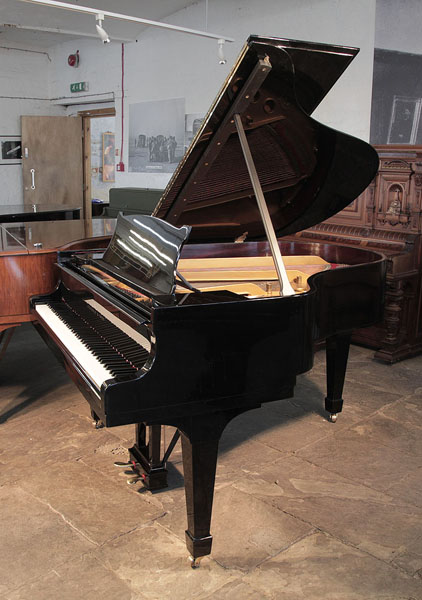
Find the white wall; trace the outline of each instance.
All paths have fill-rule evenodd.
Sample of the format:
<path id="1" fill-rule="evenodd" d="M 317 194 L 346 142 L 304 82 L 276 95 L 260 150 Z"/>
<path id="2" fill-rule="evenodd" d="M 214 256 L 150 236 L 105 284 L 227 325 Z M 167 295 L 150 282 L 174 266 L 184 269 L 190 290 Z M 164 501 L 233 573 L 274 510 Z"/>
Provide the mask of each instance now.
<path id="1" fill-rule="evenodd" d="M 21 131 L 20 120 L 21 115 L 52 115 L 63 114 L 63 108 L 52 106 L 50 99 L 49 83 L 48 76 L 51 59 L 47 53 L 38 49 L 26 47 L 20 44 L 8 49 L 0 46 L 0 136 L 5 135 L 20 136 Z M 21 204 L 23 200 L 22 193 L 22 170 L 21 165 L 0 165 L 0 184 L 1 190 L 0 205 Z"/>
<path id="2" fill-rule="evenodd" d="M 421 38 L 422 20 L 422 0 L 377 0 L 376 5 L 376 26 L 375 47 L 377 48 L 419 54 L 422 54 L 422 42 Z"/>
<path id="3" fill-rule="evenodd" d="M 208 15 L 208 30 L 235 38 L 235 43 L 225 45 L 227 65 L 218 65 L 216 41 L 153 28 L 145 31 L 136 43 L 125 44 L 124 131 L 123 159 L 127 169 L 128 116 L 130 103 L 185 97 L 187 113 L 205 113 L 221 86 L 245 41 L 250 34 L 281 37 L 361 47 L 361 52 L 315 113 L 315 117 L 326 124 L 365 139 L 369 138 L 370 113 L 375 22 L 375 0 L 251 0 L 210 0 Z M 89 93 L 82 94 L 84 103 L 92 95 L 114 93 L 116 116 L 116 148 L 120 148 L 121 130 L 121 44 L 113 43 L 106 45 L 95 39 L 83 39 L 76 42 L 67 42 L 49 49 L 51 64 L 46 57 L 31 58 L 32 62 L 43 61 L 42 65 L 21 65 L 27 74 L 16 73 L 26 94 L 35 90 L 45 95 L 45 76 L 49 73 L 49 97 L 56 99 L 70 96 L 69 84 L 78 81 L 89 81 Z M 116 186 L 132 186 L 164 188 L 169 178 L 168 174 L 130 173 L 116 173 Z M 173 24 L 205 30 L 205 0 L 199 2 L 173 15 L 167 20 Z M 67 56 L 78 49 L 80 53 L 80 67 L 73 69 L 67 65 Z M 67 107 L 67 114 L 74 114 L 78 106 Z M 47 114 L 61 109 L 44 106 Z M 18 105 L 6 109 L 14 113 Z M 16 114 L 10 120 L 16 124 Z M 27 111 L 27 107 L 22 107 L 22 114 Z"/>
<path id="4" fill-rule="evenodd" d="M 213 0 L 209 3 L 208 30 L 235 38 L 235 43 L 225 43 L 227 65 L 218 65 L 217 45 L 214 40 L 195 37 L 174 32 L 151 28 L 142 34 L 137 43 L 125 44 L 125 99 L 124 162 L 127 168 L 128 114 L 129 103 L 186 97 L 186 113 L 205 113 L 218 91 L 247 38 L 251 34 L 283 37 L 361 47 L 361 52 L 315 113 L 316 118 L 329 125 L 365 139 L 369 137 L 375 16 L 375 0 L 259 0 Z M 67 43 L 56 47 L 53 52 L 51 92 L 54 97 L 69 96 L 69 82 L 88 80 L 90 94 L 114 91 L 116 98 L 116 147 L 120 146 L 121 100 L 121 44 L 104 45 L 96 40 L 84 40 L 77 44 Z M 165 174 L 131 173 L 116 173 L 116 186 L 165 187 L 169 177 Z M 201 1 L 173 15 L 168 21 L 175 24 L 198 29 L 205 29 L 205 2 Z M 78 70 L 67 67 L 67 54 L 80 50 L 81 62 Z"/>

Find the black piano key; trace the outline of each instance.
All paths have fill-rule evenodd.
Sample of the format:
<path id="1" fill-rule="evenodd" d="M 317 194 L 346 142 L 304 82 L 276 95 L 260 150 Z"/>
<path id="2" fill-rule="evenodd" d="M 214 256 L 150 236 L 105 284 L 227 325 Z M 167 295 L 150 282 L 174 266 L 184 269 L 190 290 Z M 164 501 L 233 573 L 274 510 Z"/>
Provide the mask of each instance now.
<path id="1" fill-rule="evenodd" d="M 92 307 L 83 301 L 76 299 L 75 301 L 51 302 L 50 307 L 57 315 L 94 355 L 100 363 L 104 365 L 115 377 L 134 373 L 144 365 L 149 355 L 148 351 Z"/>

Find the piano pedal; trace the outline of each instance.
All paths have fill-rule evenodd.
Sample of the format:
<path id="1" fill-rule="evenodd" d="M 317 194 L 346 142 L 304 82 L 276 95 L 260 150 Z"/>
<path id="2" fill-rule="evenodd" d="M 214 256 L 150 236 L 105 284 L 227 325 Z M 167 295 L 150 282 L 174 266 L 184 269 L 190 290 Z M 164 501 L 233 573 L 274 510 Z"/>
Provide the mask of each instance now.
<path id="1" fill-rule="evenodd" d="M 143 482 L 145 478 L 140 475 L 136 475 L 136 476 L 131 477 L 127 480 L 127 484 L 129 485 L 133 485 L 139 482 Z"/>
<path id="2" fill-rule="evenodd" d="M 338 414 L 336 413 L 330 413 L 328 418 L 329 422 L 334 423 L 337 421 Z"/>
<path id="3" fill-rule="evenodd" d="M 114 464 L 115 467 L 121 468 L 125 468 L 129 467 L 134 468 L 136 464 L 137 463 L 135 463 L 131 461 L 125 462 L 119 461 L 115 461 Z"/>
<path id="4" fill-rule="evenodd" d="M 144 483 L 146 478 L 145 474 L 138 471 L 139 464 L 134 461 L 123 462 L 121 461 L 115 461 L 113 466 L 120 468 L 130 468 L 132 471 L 132 476 L 127 481 L 127 485 L 133 485 L 139 482 Z M 129 472 L 126 474 L 130 474 Z"/>

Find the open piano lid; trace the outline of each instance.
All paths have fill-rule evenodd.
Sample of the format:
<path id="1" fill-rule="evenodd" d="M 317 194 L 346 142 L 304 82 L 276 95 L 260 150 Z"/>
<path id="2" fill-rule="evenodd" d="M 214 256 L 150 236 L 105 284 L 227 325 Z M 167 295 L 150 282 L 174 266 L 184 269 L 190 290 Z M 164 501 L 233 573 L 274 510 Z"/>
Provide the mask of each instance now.
<path id="1" fill-rule="evenodd" d="M 177 226 L 188 225 L 192 227 L 189 242 L 215 242 L 232 241 L 247 232 L 249 239 L 262 239 L 265 233 L 235 125 L 234 114 L 240 115 L 274 228 L 278 237 L 296 232 L 323 221 L 341 210 L 356 198 L 370 183 L 378 167 L 378 155 L 369 144 L 320 124 L 309 116 L 318 105 L 359 51 L 355 48 L 344 47 L 274 38 L 251 36 L 203 122 L 202 126 L 175 172 L 153 214 Z"/>

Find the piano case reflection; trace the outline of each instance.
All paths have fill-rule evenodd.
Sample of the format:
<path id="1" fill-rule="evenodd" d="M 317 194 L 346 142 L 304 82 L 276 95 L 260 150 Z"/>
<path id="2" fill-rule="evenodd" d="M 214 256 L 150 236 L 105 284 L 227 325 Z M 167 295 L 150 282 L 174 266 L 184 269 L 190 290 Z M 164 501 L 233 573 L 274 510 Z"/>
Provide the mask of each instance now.
<path id="1" fill-rule="evenodd" d="M 375 252 L 321 243 L 283 242 L 283 237 L 320 222 L 344 208 L 367 186 L 377 171 L 378 156 L 368 144 L 326 127 L 309 116 L 358 52 L 355 48 L 251 36 L 162 197 L 153 216 L 120 216 L 113 238 L 105 251 L 59 253 L 60 285 L 53 294 L 31 299 L 36 327 L 53 348 L 89 402 L 95 418 L 107 427 L 135 423 L 137 436 L 129 460 L 150 490 L 166 487 L 166 462 L 180 434 L 182 445 L 187 511 L 186 543 L 194 566 L 211 551 L 210 525 L 219 439 L 227 423 L 239 414 L 268 402 L 293 396 L 296 376 L 312 368 L 315 341 L 326 340 L 327 361 L 327 410 L 333 422 L 343 406 L 342 395 L 351 331 L 378 322 L 382 313 L 385 264 L 383 256 Z M 173 425 L 177 432 L 163 456 L 159 453 L 161 425 Z"/>

